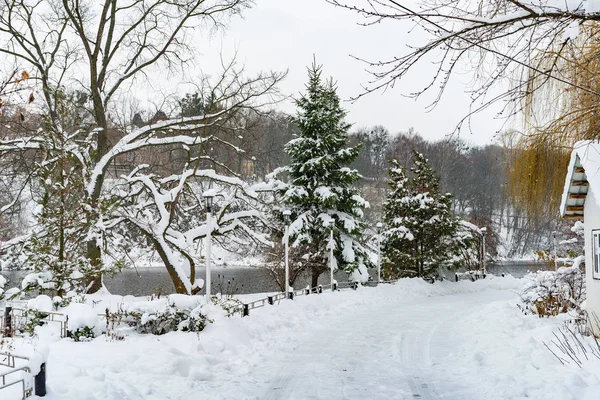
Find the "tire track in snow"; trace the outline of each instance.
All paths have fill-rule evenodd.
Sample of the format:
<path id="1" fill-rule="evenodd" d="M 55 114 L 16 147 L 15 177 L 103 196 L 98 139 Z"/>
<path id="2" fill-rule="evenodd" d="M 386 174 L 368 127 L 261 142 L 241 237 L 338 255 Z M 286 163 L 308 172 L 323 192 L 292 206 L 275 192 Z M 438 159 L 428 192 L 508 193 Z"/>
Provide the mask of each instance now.
<path id="1" fill-rule="evenodd" d="M 337 315 L 324 321 L 313 321 L 306 324 L 307 329 L 291 346 L 284 342 L 277 346 L 277 356 L 265 361 L 261 368 L 251 372 L 254 383 L 255 397 L 248 398 L 279 400 L 309 399 L 369 399 L 470 400 L 474 399 L 470 389 L 464 381 L 457 382 L 444 375 L 444 366 L 439 363 L 454 344 L 464 339 L 452 330 L 454 322 L 477 309 L 476 304 L 495 300 L 483 294 L 459 294 L 420 299 L 420 303 L 413 304 L 402 301 L 383 305 L 364 303 L 349 313 Z"/>

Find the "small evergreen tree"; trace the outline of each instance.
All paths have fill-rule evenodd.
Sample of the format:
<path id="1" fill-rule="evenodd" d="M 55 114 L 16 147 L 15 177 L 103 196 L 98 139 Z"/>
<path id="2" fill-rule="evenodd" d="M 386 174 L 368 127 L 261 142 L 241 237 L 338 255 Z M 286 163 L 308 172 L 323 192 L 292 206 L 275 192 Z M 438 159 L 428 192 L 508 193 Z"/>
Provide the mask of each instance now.
<path id="1" fill-rule="evenodd" d="M 287 173 L 289 182 L 282 191 L 284 206 L 292 210 L 292 222 L 290 230 L 291 245 L 296 248 L 295 253 L 302 252 L 301 258 L 303 263 L 312 275 L 312 286 L 316 286 L 319 275 L 329 269 L 329 220 L 334 219 L 334 263 L 348 272 L 360 271 L 363 280 L 367 280 L 366 266 L 368 262 L 366 251 L 356 239 L 365 228 L 362 209 L 369 206 L 352 185 L 361 178 L 357 171 L 348 167 L 358 156 L 360 147 L 347 147 L 349 124 L 344 121 L 346 113 L 341 107 L 334 83 L 331 79 L 323 83 L 321 77 L 321 67 L 314 64 L 309 70 L 309 80 L 306 94 L 296 101 L 298 112 L 292 120 L 299 128 L 299 134 L 286 145 L 286 151 L 290 157 L 292 163 L 278 171 Z"/>
<path id="2" fill-rule="evenodd" d="M 384 272 L 389 277 L 430 277 L 436 275 L 440 268 L 451 268 L 460 265 L 460 258 L 463 250 L 471 245 L 471 236 L 462 227 L 459 219 L 451 210 L 452 194 L 440 194 L 438 178 L 425 157 L 420 153 L 414 151 L 414 166 L 411 170 L 412 177 L 408 178 L 403 167 L 396 160 L 392 160 L 392 166 L 389 170 L 389 182 L 390 190 L 384 204 L 384 219 L 386 227 L 383 236 L 383 255 L 382 264 Z"/>

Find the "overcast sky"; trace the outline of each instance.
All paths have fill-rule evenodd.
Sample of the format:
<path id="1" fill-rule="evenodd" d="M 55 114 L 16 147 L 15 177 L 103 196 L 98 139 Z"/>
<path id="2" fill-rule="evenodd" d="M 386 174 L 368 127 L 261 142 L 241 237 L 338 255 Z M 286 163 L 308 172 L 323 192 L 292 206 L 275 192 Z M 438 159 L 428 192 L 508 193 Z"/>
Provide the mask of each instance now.
<path id="1" fill-rule="evenodd" d="M 365 70 L 365 64 L 350 57 L 352 55 L 371 60 L 382 60 L 389 56 L 403 54 L 407 51 L 406 44 L 419 44 L 426 39 L 420 31 L 411 31 L 412 26 L 404 22 L 392 21 L 370 27 L 359 26 L 362 17 L 349 11 L 337 8 L 322 0 L 257 0 L 255 6 L 244 13 L 244 18 L 231 21 L 229 28 L 211 39 L 211 49 L 204 53 L 221 51 L 230 56 L 237 50 L 239 61 L 244 63 L 248 71 L 271 70 L 289 70 L 289 74 L 280 89 L 287 94 L 296 95 L 302 91 L 307 80 L 306 67 L 311 64 L 314 53 L 319 64 L 323 64 L 324 75 L 333 77 L 338 82 L 338 94 L 345 100 L 362 93 L 361 86 L 373 79 Z M 451 132 L 459 120 L 468 113 L 470 101 L 465 89 L 473 77 L 467 72 L 455 75 L 441 103 L 429 114 L 426 109 L 434 94 L 415 101 L 404 96 L 424 84 L 434 71 L 430 63 L 425 62 L 406 79 L 399 82 L 393 89 L 368 95 L 353 103 L 345 101 L 344 106 L 349 111 L 348 120 L 356 127 L 383 125 L 393 132 L 405 131 L 412 126 L 427 139 L 440 139 Z M 472 133 L 464 130 L 460 136 L 475 144 L 484 144 L 492 142 L 496 133 L 502 127 L 502 121 L 495 118 L 498 107 L 475 117 L 472 122 Z M 282 110 L 294 112 L 293 103 L 281 105 Z"/>

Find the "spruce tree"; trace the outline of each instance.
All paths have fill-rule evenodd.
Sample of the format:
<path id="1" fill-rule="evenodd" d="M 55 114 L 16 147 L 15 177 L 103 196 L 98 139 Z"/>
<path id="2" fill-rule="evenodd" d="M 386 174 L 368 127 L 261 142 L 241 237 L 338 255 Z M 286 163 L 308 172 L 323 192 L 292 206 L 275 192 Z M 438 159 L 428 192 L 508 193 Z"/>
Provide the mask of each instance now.
<path id="1" fill-rule="evenodd" d="M 369 262 L 365 250 L 356 239 L 365 228 L 362 209 L 369 206 L 353 186 L 361 177 L 357 171 L 348 167 L 358 156 L 360 147 L 347 147 L 349 124 L 344 121 L 346 112 L 341 108 L 335 85 L 331 79 L 324 82 L 321 77 L 321 67 L 314 63 L 309 70 L 309 79 L 305 93 L 296 102 L 298 110 L 292 120 L 299 128 L 299 134 L 287 144 L 285 149 L 291 160 L 290 164 L 281 170 L 287 174 L 289 182 L 282 191 L 284 206 L 292 211 L 292 222 L 290 232 L 290 242 L 296 249 L 296 255 L 300 250 L 302 261 L 311 274 L 313 288 L 317 283 L 319 275 L 329 269 L 329 220 L 334 219 L 334 261 L 338 268 L 344 268 L 348 273 L 359 271 L 365 281 L 367 277 L 366 266 Z"/>
<path id="2" fill-rule="evenodd" d="M 404 169 L 396 160 L 392 160 L 392 166 L 389 170 L 389 182 L 390 190 L 384 204 L 384 215 L 385 227 L 383 243 L 383 255 L 382 264 L 384 272 L 389 277 L 434 277 L 441 268 L 450 268 L 459 266 L 462 250 L 471 245 L 471 236 L 462 229 L 459 219 L 452 211 L 452 194 L 441 194 L 439 186 L 439 179 L 422 153 L 414 152 L 414 166 L 411 170 L 411 178 L 407 177 Z"/>

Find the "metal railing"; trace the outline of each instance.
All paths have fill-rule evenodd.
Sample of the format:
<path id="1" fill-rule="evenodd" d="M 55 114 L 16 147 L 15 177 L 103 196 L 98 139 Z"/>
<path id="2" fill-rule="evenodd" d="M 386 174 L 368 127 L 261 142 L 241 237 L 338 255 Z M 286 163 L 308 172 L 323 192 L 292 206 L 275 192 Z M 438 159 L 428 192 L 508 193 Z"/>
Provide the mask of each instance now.
<path id="1" fill-rule="evenodd" d="M 7 372 L 0 375 L 1 382 L 0 387 L 0 391 L 7 389 L 15 385 L 21 384 L 22 394 L 22 398 L 23 400 L 32 395 L 32 388 L 28 388 L 26 385 L 25 378 L 21 377 L 17 380 L 7 383 L 6 379 L 9 375 L 14 374 L 19 372 L 23 372 L 31 374 L 31 369 L 25 365 L 24 367 L 14 368 Z"/>
<path id="2" fill-rule="evenodd" d="M 16 366 L 16 361 L 17 359 L 22 360 L 29 361 L 29 358 L 12 354 L 6 353 L 1 353 L 0 351 L 0 357 L 5 357 L 2 359 L 0 359 L 0 365 L 3 366 L 11 368 L 15 368 Z"/>
<path id="3" fill-rule="evenodd" d="M 371 287 L 375 287 L 381 284 L 388 284 L 396 282 L 396 280 L 391 280 L 387 281 L 369 281 L 364 283 L 354 282 L 349 282 L 335 283 L 323 286 L 322 284 L 312 288 L 308 287 L 304 289 L 290 291 L 287 296 L 282 292 L 260 299 L 247 303 L 243 303 L 243 307 L 241 312 L 242 316 L 249 316 L 250 310 L 262 307 L 266 305 L 275 305 L 275 302 L 281 300 L 288 298 L 291 300 L 298 296 L 304 296 L 312 294 L 320 294 L 324 292 L 324 287 L 328 287 L 334 292 L 342 289 L 346 289 L 350 288 L 356 290 L 359 285 Z"/>
<path id="4" fill-rule="evenodd" d="M 24 308 L 7 306 L 0 314 L 0 332 L 7 332 L 7 328 L 11 331 L 14 336 L 21 336 L 24 328 L 27 326 L 29 319 L 27 312 L 28 310 Z M 39 313 L 46 315 L 41 321 L 58 324 L 60 331 L 60 337 L 63 338 L 67 337 L 68 316 L 62 313 L 45 311 Z M 10 317 L 10 326 L 7 326 L 6 321 L 8 314 Z"/>
<path id="5" fill-rule="evenodd" d="M 19 366 L 16 365 L 16 360 L 21 360 L 25 361 L 25 364 L 30 364 L 30 359 L 27 357 L 17 355 L 9 353 L 0 352 L 0 358 L 3 358 L 0 365 L 10 368 L 10 370 L 1 374 L 0 375 L 0 392 L 13 386 L 21 384 L 22 394 L 22 399 L 25 399 L 33 394 L 37 396 L 44 397 L 46 394 L 46 366 L 44 361 L 39 367 L 39 371 L 36 376 L 32 376 L 31 367 L 27 365 Z M 26 378 L 21 376 L 17 380 L 7 382 L 7 377 L 8 377 L 19 372 L 24 372 L 30 375 L 28 381 L 33 381 L 29 388 L 26 383 Z"/>
<path id="6" fill-rule="evenodd" d="M 455 282 L 458 282 L 460 280 L 466 280 L 475 281 L 481 279 L 485 279 L 487 275 L 486 273 L 485 273 L 481 270 L 469 270 L 471 271 L 461 272 L 455 272 Z M 504 276 L 504 274 L 501 275 Z"/>
<path id="7" fill-rule="evenodd" d="M 13 354 L 0 352 L 0 365 L 10 368 L 12 370 L 0 374 L 0 391 L 16 385 L 21 384 L 22 394 L 22 400 L 32 395 L 32 387 L 27 387 L 25 378 L 21 376 L 20 379 L 13 381 L 6 382 L 8 377 L 19 372 L 23 372 L 31 374 L 31 369 L 27 366 L 16 367 L 16 360 L 21 360 L 29 362 L 29 358 Z"/>

